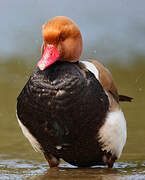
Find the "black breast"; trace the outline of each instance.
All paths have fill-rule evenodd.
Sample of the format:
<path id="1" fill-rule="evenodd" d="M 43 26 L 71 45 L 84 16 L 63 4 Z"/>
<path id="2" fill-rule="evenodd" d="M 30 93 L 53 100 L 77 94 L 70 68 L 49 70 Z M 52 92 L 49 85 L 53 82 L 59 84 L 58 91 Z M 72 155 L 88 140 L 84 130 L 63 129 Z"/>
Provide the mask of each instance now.
<path id="1" fill-rule="evenodd" d="M 82 166 L 94 165 L 102 161 L 101 156 L 101 151 L 100 146 L 97 140 L 97 132 L 104 122 L 109 103 L 108 99 L 102 87 L 99 82 L 91 72 L 83 70 L 79 64 L 76 64 L 64 62 L 57 62 L 41 72 L 37 67 L 18 97 L 17 110 L 18 117 L 23 124 L 27 127 L 34 137 L 38 140 L 42 147 L 43 151 L 47 154 L 51 153 L 58 158 L 62 158 L 66 161 L 72 164 Z M 62 149 L 57 149 L 58 145 Z"/>

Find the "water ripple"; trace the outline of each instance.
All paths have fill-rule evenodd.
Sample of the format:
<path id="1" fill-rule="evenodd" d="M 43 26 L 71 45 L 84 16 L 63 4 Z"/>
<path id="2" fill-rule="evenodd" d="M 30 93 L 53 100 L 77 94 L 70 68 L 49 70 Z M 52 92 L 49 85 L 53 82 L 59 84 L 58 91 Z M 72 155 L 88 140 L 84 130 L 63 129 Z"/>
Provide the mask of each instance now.
<path id="1" fill-rule="evenodd" d="M 144 169 L 145 165 L 145 161 L 141 162 L 135 162 L 131 163 L 127 162 L 119 162 L 115 163 L 114 169 L 112 171 L 108 171 L 108 169 L 103 166 L 94 166 L 91 168 L 78 168 L 69 164 L 65 164 L 65 163 L 60 164 L 59 168 L 55 168 L 51 169 L 48 166 L 46 162 L 41 162 L 33 160 L 15 159 L 17 158 L 13 159 L 10 155 L 1 154 L 0 157 L 1 158 L 0 165 L 0 180 L 5 180 L 9 179 L 14 180 L 27 179 L 31 179 L 35 180 L 40 179 L 56 179 L 63 180 L 69 178 L 69 180 L 76 178 L 77 179 L 89 179 L 87 180 L 93 179 L 106 180 L 104 179 L 117 180 L 126 180 L 139 179 L 137 180 L 145 179 L 145 171 Z"/>

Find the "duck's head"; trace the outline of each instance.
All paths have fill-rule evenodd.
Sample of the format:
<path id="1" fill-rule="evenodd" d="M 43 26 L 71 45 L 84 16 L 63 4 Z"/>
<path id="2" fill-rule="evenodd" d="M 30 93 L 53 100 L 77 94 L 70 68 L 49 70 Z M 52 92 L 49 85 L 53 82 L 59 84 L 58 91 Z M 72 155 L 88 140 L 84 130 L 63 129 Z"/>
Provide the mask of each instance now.
<path id="1" fill-rule="evenodd" d="M 42 57 L 38 63 L 38 66 L 40 70 L 44 70 L 45 69 L 49 66 L 55 62 L 59 60 L 61 61 L 78 62 L 82 52 L 82 37 L 80 31 L 75 23 L 70 19 L 66 17 L 60 16 L 56 16 L 58 17 L 53 18 L 45 24 L 43 25 L 42 29 L 42 33 L 44 41 L 42 45 L 41 50 Z"/>

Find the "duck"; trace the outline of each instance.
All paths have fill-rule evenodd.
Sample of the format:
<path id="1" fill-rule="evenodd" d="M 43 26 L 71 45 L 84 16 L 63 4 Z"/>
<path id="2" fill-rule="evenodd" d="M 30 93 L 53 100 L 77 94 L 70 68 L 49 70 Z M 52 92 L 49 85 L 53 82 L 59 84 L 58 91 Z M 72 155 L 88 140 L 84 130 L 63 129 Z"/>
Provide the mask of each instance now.
<path id="1" fill-rule="evenodd" d="M 127 135 L 126 120 L 120 106 L 120 101 L 126 101 L 131 102 L 133 98 L 123 95 L 119 95 L 114 81 L 110 72 L 103 64 L 96 60 L 80 60 L 83 47 L 83 42 L 80 30 L 74 21 L 67 17 L 61 16 L 56 16 L 43 25 L 42 30 L 43 42 L 41 48 L 41 58 L 38 62 L 34 71 L 17 98 L 17 119 L 23 133 L 29 141 L 34 149 L 42 153 L 47 161 L 50 167 L 58 167 L 61 159 L 75 166 L 82 167 L 89 167 L 99 165 L 103 165 L 112 168 L 116 160 L 120 157 L 126 142 Z"/>

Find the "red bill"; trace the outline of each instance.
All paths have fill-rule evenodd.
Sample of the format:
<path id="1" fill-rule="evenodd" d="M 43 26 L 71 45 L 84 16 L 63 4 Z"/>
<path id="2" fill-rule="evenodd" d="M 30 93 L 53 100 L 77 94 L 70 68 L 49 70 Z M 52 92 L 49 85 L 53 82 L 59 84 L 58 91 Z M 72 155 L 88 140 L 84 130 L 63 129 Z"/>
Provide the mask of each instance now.
<path id="1" fill-rule="evenodd" d="M 45 69 L 49 66 L 54 63 L 59 59 L 60 55 L 56 47 L 52 45 L 48 46 L 46 46 L 42 57 L 38 63 L 37 66 L 38 66 L 40 70 L 44 70 Z"/>

